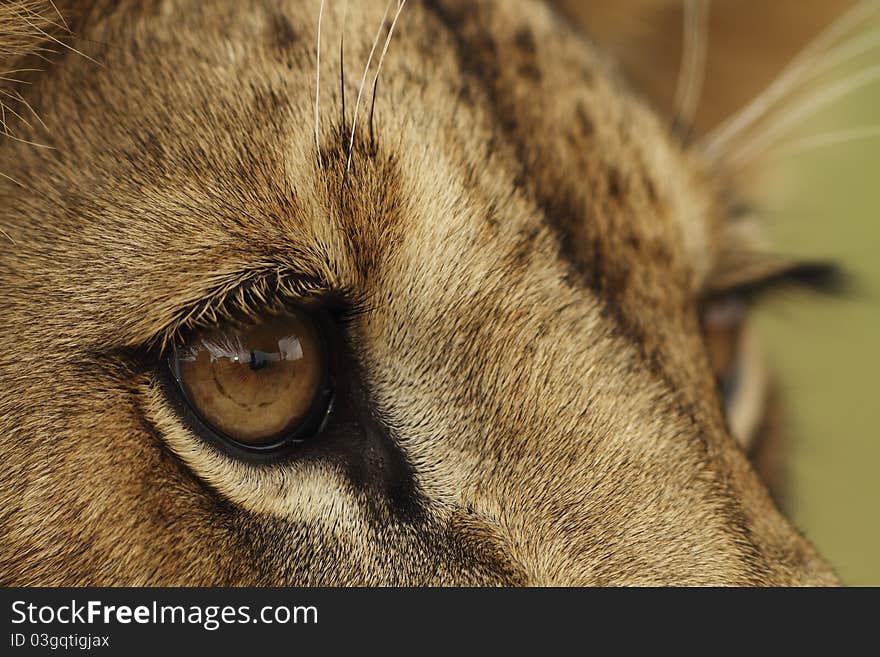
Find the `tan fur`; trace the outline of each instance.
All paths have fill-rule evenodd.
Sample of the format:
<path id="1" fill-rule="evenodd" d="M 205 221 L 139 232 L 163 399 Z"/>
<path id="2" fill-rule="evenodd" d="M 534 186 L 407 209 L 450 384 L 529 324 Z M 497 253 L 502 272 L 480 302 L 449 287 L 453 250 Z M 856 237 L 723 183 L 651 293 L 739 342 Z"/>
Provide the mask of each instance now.
<path id="1" fill-rule="evenodd" d="M 344 26 L 340 3 L 329 2 L 323 19 L 320 160 L 314 142 L 317 0 L 97 2 L 67 5 L 83 56 L 62 52 L 26 93 L 49 130 L 17 124 L 19 134 L 52 150 L 7 140 L 0 153 L 0 227 L 10 238 L 0 253 L 0 581 L 5 584 L 588 584 L 775 585 L 835 583 L 833 572 L 780 513 L 727 428 L 700 332 L 698 307 L 732 245 L 727 187 L 626 86 L 598 49 L 546 5 L 528 0 L 409 0 L 391 44 L 375 100 L 375 145 L 369 137 L 370 88 L 362 104 L 350 173 L 346 169 L 354 101 L 385 1 L 351 2 Z M 365 400 L 350 435 L 382 449 L 354 456 L 365 475 L 329 457 L 255 467 L 232 459 L 201 441 L 178 416 L 161 383 L 158 346 L 175 325 L 211 324 L 213 317 L 192 312 L 207 298 L 222 297 L 248 279 L 268 305 L 342 290 L 364 302 L 345 327 L 352 371 Z M 339 48 L 344 32 L 346 116 L 342 115 Z"/>

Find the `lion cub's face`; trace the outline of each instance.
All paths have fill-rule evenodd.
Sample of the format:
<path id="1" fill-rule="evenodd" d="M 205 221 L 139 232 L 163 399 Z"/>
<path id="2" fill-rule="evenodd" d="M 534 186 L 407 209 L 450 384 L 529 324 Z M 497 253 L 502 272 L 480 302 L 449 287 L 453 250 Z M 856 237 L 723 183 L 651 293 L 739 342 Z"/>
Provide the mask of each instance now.
<path id="1" fill-rule="evenodd" d="M 340 77 L 341 3 L 329 3 L 322 17 L 321 77 L 316 119 L 317 0 L 289 1 L 101 3 L 81 13 L 84 57 L 67 55 L 40 78 L 31 101 L 50 130 L 31 134 L 54 150 L 8 141 L 0 154 L 3 246 L 0 256 L 0 459 L 0 579 L 19 584 L 787 584 L 834 582 L 830 570 L 778 512 L 729 430 L 705 338 L 707 299 L 725 296 L 717 272 L 732 280 L 730 254 L 742 254 L 721 186 L 617 80 L 590 46 L 541 4 L 411 0 L 402 12 L 375 88 L 373 82 L 384 45 L 383 30 L 358 104 L 360 82 L 386 3 L 350 2 L 344 26 L 344 110 Z"/>

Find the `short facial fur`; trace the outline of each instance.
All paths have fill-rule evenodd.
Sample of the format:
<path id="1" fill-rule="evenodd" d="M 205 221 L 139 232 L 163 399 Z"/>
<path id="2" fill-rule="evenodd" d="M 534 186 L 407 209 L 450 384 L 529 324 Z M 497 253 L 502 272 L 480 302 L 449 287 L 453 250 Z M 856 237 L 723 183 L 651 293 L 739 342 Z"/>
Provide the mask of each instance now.
<path id="1" fill-rule="evenodd" d="M 700 304 L 730 246 L 729 192 L 712 169 L 678 141 L 590 42 L 544 4 L 527 0 L 409 0 L 400 18 L 373 97 L 373 64 L 360 105 L 349 168 L 349 139 L 362 76 L 386 2 L 328 3 L 323 16 L 317 148 L 315 141 L 316 30 L 321 3 L 314 0 L 79 2 L 72 13 L 83 54 L 60 55 L 29 89 L 28 99 L 48 128 L 20 126 L 19 135 L 53 148 L 7 140 L 0 151 L 0 227 L 8 238 L 0 253 L 0 581 L 6 584 L 247 585 L 663 585 L 778 585 L 835 583 L 832 571 L 778 510 L 727 426 L 700 329 Z M 299 459 L 263 466 L 236 461 L 207 445 L 181 420 L 163 388 L 161 344 L 173 327 L 223 322 L 223 313 L 203 312 L 208 299 L 222 306 L 240 291 L 258 316 L 261 307 L 344 296 L 358 307 L 337 326 L 350 403 L 321 446 Z M 344 110 L 340 78 L 344 51 Z"/>

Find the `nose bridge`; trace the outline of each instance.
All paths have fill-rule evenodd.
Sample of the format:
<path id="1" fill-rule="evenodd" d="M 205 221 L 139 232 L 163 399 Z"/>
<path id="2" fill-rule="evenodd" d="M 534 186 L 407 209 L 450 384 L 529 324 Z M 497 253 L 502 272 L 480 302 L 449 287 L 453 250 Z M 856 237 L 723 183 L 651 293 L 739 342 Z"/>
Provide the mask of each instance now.
<path id="1" fill-rule="evenodd" d="M 736 562 L 739 549 L 735 537 L 724 530 L 725 509 L 713 475 L 705 466 L 700 444 L 680 417 L 660 408 L 650 384 L 639 387 L 620 380 L 621 390 L 595 390 L 587 399 L 569 400 L 547 426 L 512 427 L 507 439 L 517 440 L 518 457 L 494 465 L 486 481 L 486 471 L 474 474 L 480 485 L 473 492 L 477 506 L 483 505 L 502 522 L 518 557 L 536 581 L 544 584 L 667 583 L 676 578 L 695 583 L 709 583 L 713 574 L 701 566 L 720 559 Z"/>
<path id="2" fill-rule="evenodd" d="M 670 380 L 651 368 L 633 346 L 613 337 L 595 340 L 587 349 L 559 339 L 549 341 L 522 359 L 534 370 L 517 390 L 518 412 L 497 417 L 488 440 L 498 460 L 476 463 L 462 492 L 468 503 L 499 520 L 514 556 L 536 584 L 788 584 L 833 582 L 833 576 L 812 548 L 779 513 L 741 452 L 736 449 L 721 420 L 700 404 L 684 403 Z"/>
<path id="3" fill-rule="evenodd" d="M 471 508 L 497 524 L 497 532 L 534 584 L 743 584 L 799 581 L 810 548 L 782 518 L 726 430 L 713 390 L 696 320 L 687 312 L 680 293 L 667 295 L 672 283 L 623 297 L 588 289 L 573 281 L 548 232 L 539 230 L 529 242 L 532 256 L 511 269 L 488 265 L 482 249 L 502 250 L 501 237 L 478 230 L 477 218 L 451 212 L 447 218 L 421 217 L 419 239 L 407 233 L 396 247 L 396 261 L 409 275 L 379 276 L 384 300 L 359 331 L 374 396 L 398 436 L 426 497 L 451 507 Z M 474 237 L 469 247 L 449 235 Z M 425 244 L 430 244 L 435 256 L 425 262 Z M 480 277 L 457 275 L 463 271 L 484 273 Z M 661 273 L 637 278 L 646 284 Z"/>

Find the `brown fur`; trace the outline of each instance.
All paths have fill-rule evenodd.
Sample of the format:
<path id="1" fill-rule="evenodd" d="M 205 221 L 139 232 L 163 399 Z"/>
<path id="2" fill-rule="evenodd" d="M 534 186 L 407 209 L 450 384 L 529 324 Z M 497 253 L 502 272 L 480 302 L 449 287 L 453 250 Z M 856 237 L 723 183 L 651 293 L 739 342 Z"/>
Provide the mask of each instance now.
<path id="1" fill-rule="evenodd" d="M 404 11 L 381 76 L 375 107 L 375 142 L 370 140 L 367 90 L 348 174 L 347 140 L 360 79 L 385 2 L 351 2 L 344 29 L 339 3 L 329 3 L 323 26 L 320 161 L 314 145 L 315 44 L 319 2 L 305 0 L 96 2 L 68 6 L 81 55 L 60 53 L 26 93 L 49 130 L 17 124 L 18 135 L 53 149 L 7 140 L 0 154 L 0 225 L 9 238 L 0 256 L 0 456 L 0 580 L 5 584 L 681 584 L 778 585 L 835 583 L 833 572 L 779 512 L 726 425 L 701 336 L 698 308 L 731 245 L 728 189 L 626 86 L 594 46 L 543 4 L 530 1 L 411 0 Z M 209 299 L 230 301 L 245 281 L 264 299 L 282 300 L 345 293 L 360 303 L 343 328 L 356 416 L 327 439 L 341 451 L 264 467 L 236 461 L 205 444 L 181 421 L 163 389 L 158 344 L 178 326 L 224 320 L 193 312 Z M 345 33 L 345 115 L 338 80 L 342 29 Z"/>

